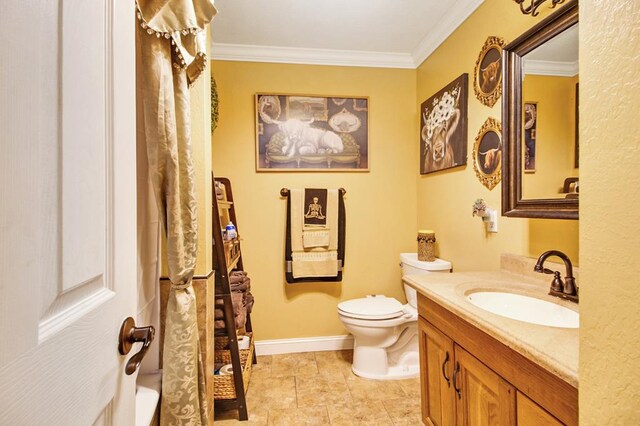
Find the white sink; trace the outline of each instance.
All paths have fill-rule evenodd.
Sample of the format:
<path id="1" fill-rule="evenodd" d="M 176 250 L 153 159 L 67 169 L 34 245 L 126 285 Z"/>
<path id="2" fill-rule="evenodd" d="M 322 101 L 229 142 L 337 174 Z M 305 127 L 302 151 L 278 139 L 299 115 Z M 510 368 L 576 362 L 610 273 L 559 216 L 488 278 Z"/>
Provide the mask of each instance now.
<path id="1" fill-rule="evenodd" d="M 468 295 L 467 299 L 474 305 L 485 310 L 501 316 L 529 323 L 547 326 L 563 328 L 579 328 L 579 313 L 558 304 L 535 298 L 512 293 L 489 291 L 478 291 Z"/>

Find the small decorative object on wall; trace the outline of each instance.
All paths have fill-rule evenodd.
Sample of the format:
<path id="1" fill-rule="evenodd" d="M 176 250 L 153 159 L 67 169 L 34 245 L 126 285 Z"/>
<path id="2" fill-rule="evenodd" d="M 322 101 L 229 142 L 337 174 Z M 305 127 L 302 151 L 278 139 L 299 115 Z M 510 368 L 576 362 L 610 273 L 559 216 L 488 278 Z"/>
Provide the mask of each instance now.
<path id="1" fill-rule="evenodd" d="M 487 232 L 491 232 L 494 233 L 498 232 L 497 216 L 497 210 L 489 208 L 483 199 L 478 199 L 474 202 L 473 209 L 473 215 L 481 218 L 486 225 Z"/>
<path id="2" fill-rule="evenodd" d="M 523 147 L 524 157 L 524 172 L 529 173 L 534 173 L 536 169 L 536 142 L 537 120 L 537 102 L 524 102 L 524 142 L 525 146 Z"/>
<path id="3" fill-rule="evenodd" d="M 491 190 L 501 181 L 502 151 L 501 132 L 501 126 L 499 122 L 493 118 L 488 118 L 481 128 L 476 137 L 473 152 L 473 161 L 474 169 L 478 178 L 482 184 Z"/>
<path id="4" fill-rule="evenodd" d="M 521 10 L 523 14 L 529 14 L 533 17 L 537 16 L 539 13 L 537 10 L 542 4 L 546 2 L 546 0 L 513 0 L 519 5 Z M 551 0 L 551 8 L 555 8 L 556 5 L 564 3 L 565 0 Z"/>
<path id="5" fill-rule="evenodd" d="M 475 65 L 474 76 L 474 89 L 476 97 L 486 106 L 493 107 L 501 95 L 502 91 L 501 83 L 502 79 L 502 67 L 501 63 L 502 53 L 502 49 L 506 42 L 501 37 L 489 36 L 485 42 Z"/>
<path id="6" fill-rule="evenodd" d="M 467 97 L 468 75 L 465 73 L 447 85 L 427 100 L 421 104 L 420 165 L 421 175 L 467 164 Z"/>
<path id="7" fill-rule="evenodd" d="M 337 97 L 271 94 L 256 94 L 256 171 L 263 171 L 368 171 L 368 97 Z"/>

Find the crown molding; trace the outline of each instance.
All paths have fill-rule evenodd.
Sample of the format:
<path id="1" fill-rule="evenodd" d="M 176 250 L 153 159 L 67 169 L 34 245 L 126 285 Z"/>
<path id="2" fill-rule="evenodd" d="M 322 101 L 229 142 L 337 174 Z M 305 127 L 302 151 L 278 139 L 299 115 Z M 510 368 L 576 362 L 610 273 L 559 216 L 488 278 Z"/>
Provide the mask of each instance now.
<path id="1" fill-rule="evenodd" d="M 418 45 L 412 52 L 412 56 L 415 68 L 419 67 L 455 30 L 485 1 L 483 0 L 458 0 L 444 17 L 440 20 L 438 25 L 431 29 L 424 39 Z"/>
<path id="2" fill-rule="evenodd" d="M 231 44 L 212 43 L 211 50 L 211 58 L 218 60 L 280 63 L 322 65 L 367 67 L 392 68 L 406 68 L 411 69 L 415 67 L 412 57 L 407 53 L 399 53 L 320 49 L 297 48 L 285 47 Z"/>
<path id="3" fill-rule="evenodd" d="M 485 0 L 457 0 L 451 9 L 417 46 L 411 53 L 380 52 L 305 48 L 217 43 L 211 42 L 211 57 L 216 60 L 300 64 L 342 66 L 415 69 L 443 42 L 482 4 Z"/>
<path id="4" fill-rule="evenodd" d="M 524 66 L 524 74 L 537 75 L 552 76 L 573 77 L 579 73 L 579 61 L 569 62 L 553 61 L 531 60 L 527 60 L 525 57 Z"/>

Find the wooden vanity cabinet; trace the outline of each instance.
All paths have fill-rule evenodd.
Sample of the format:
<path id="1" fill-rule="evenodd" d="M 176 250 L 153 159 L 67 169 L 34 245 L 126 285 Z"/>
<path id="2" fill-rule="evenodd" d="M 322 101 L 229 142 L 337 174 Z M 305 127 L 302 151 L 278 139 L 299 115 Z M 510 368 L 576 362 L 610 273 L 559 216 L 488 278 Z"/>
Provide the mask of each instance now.
<path id="1" fill-rule="evenodd" d="M 516 396 L 514 387 L 487 367 L 441 332 L 422 318 L 419 321 L 421 358 L 425 367 L 421 369 L 422 399 L 423 422 L 427 425 L 441 426 L 466 425 L 515 425 Z"/>
<path id="2" fill-rule="evenodd" d="M 421 364 L 421 388 L 422 418 L 425 425 L 442 426 L 461 425 L 465 426 L 488 425 L 547 426 L 578 425 L 578 394 L 576 389 L 515 351 L 424 296 L 419 294 L 418 303 L 420 316 L 418 321 Z"/>

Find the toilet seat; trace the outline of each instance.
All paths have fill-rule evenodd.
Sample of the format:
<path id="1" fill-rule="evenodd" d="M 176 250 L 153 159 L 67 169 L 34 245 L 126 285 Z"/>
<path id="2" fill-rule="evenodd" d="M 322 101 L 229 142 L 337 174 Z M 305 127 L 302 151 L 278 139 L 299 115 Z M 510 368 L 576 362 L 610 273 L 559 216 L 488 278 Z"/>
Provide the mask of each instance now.
<path id="1" fill-rule="evenodd" d="M 402 304 L 397 299 L 379 295 L 369 296 L 364 298 L 354 299 L 342 302 L 338 304 L 338 310 L 341 315 L 352 318 L 370 320 L 385 320 L 397 318 L 406 313 Z"/>

